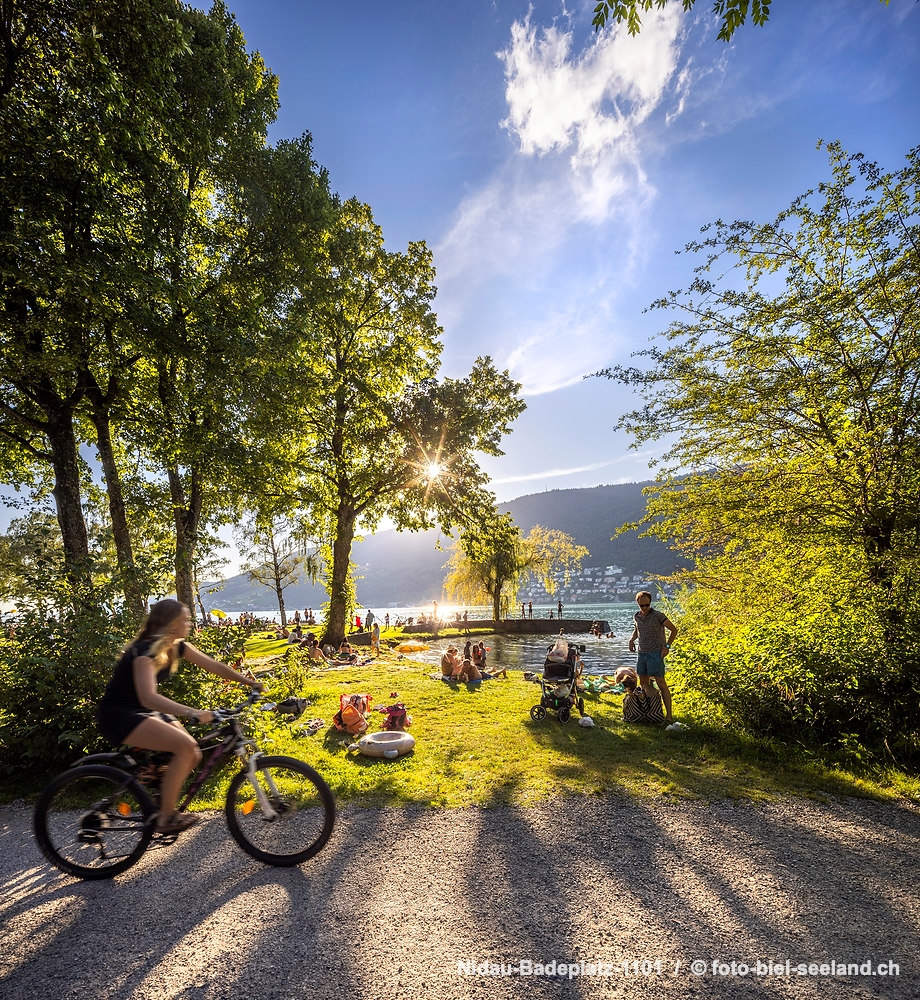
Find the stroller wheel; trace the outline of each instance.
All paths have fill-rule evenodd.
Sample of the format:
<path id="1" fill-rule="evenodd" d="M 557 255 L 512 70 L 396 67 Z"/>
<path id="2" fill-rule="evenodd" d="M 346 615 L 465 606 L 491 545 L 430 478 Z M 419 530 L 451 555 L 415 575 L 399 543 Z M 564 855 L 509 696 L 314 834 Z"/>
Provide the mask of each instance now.
<path id="1" fill-rule="evenodd" d="M 539 722 L 545 719 L 547 713 L 545 708 L 541 705 L 536 705 L 531 708 L 530 713 L 532 719 Z"/>
<path id="2" fill-rule="evenodd" d="M 558 719 L 560 723 L 564 723 L 568 722 L 571 716 L 570 709 L 567 707 L 561 707 L 558 712 Z"/>
<path id="3" fill-rule="evenodd" d="M 579 698 L 577 703 L 577 707 L 580 715 L 584 716 L 585 712 L 584 711 L 584 698 Z"/>

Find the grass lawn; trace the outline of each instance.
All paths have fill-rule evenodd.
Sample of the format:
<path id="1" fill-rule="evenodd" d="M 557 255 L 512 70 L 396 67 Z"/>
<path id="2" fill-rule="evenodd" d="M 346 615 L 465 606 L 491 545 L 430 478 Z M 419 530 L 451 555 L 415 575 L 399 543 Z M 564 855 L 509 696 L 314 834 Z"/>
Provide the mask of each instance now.
<path id="1" fill-rule="evenodd" d="M 508 678 L 455 686 L 428 678 L 434 668 L 384 647 L 382 658 L 361 666 L 317 670 L 285 670 L 285 641 L 252 638 L 247 644 L 246 664 L 266 671 L 267 696 L 279 700 L 293 694 L 312 700 L 301 720 L 287 724 L 273 713 L 254 712 L 248 717 L 263 752 L 300 758 L 316 767 L 331 786 L 339 802 L 371 806 L 418 805 L 439 808 L 533 803 L 567 795 L 619 795 L 761 800 L 782 795 L 900 797 L 920 801 L 920 779 L 895 769 L 858 771 L 837 762 L 821 749 L 756 739 L 732 732 L 711 706 L 698 703 L 691 692 L 674 691 L 675 716 L 690 728 L 669 732 L 660 726 L 627 725 L 622 721 L 621 694 L 584 694 L 586 711 L 596 723 L 593 729 L 577 725 L 577 711 L 566 725 L 550 714 L 541 722 L 532 721 L 529 709 L 540 701 L 540 687 L 513 671 Z M 357 739 L 331 726 L 344 692 L 370 694 L 373 709 L 402 700 L 411 714 L 415 751 L 397 760 L 372 759 L 346 749 Z M 0 802 L 34 797 L 54 774 L 28 773 L 0 781 Z M 219 808 L 236 765 L 232 763 L 211 780 L 196 800 L 196 808 Z M 315 716 L 325 721 L 314 736 L 304 735 L 304 723 Z M 371 711 L 369 731 L 382 730 L 383 714 Z M 226 692 L 234 699 L 239 691 L 234 685 Z"/>
<path id="2" fill-rule="evenodd" d="M 530 708 L 539 701 L 540 687 L 517 674 L 476 684 L 453 685 L 429 679 L 432 667 L 387 650 L 379 660 L 363 666 L 313 671 L 295 692 L 286 684 L 283 669 L 268 684 L 267 695 L 280 698 L 292 692 L 314 702 L 297 724 L 279 724 L 273 714 L 256 716 L 260 744 L 266 752 L 295 756 L 315 766 L 329 783 L 339 801 L 371 805 L 449 807 L 529 804 L 557 796 L 620 794 L 685 798 L 742 798 L 757 800 L 785 794 L 847 795 L 920 798 L 920 781 L 897 772 L 857 775 L 802 749 L 733 735 L 694 711 L 677 693 L 674 714 L 691 728 L 677 732 L 623 723 L 620 694 L 585 695 L 586 712 L 594 719 L 595 728 L 579 727 L 576 714 L 564 725 L 551 714 L 541 723 L 530 719 Z M 358 738 L 337 730 L 330 724 L 343 692 L 370 694 L 374 708 L 402 700 L 413 719 L 410 731 L 417 741 L 414 752 L 395 761 L 372 759 L 346 749 Z M 296 735 L 304 720 L 320 716 L 327 724 L 314 736 Z M 249 647 L 246 660 L 284 650 L 283 642 Z M 371 711 L 369 732 L 382 729 L 383 714 Z M 216 783 L 208 805 L 219 806 L 222 782 Z"/>

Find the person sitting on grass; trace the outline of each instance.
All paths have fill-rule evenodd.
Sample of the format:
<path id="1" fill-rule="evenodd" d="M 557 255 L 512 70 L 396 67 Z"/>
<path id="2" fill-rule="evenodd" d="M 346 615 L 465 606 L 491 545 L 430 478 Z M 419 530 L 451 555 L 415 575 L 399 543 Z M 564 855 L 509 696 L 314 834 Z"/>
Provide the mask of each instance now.
<path id="1" fill-rule="evenodd" d="M 662 724 L 664 720 L 664 713 L 661 695 L 654 687 L 647 689 L 638 685 L 637 677 L 630 673 L 624 676 L 621 681 L 626 691 L 623 703 L 623 717 L 625 722 L 647 724 Z"/>
<path id="2" fill-rule="evenodd" d="M 356 654 L 347 639 L 343 639 L 336 656 L 337 661 L 352 662 L 356 659 Z"/>
<path id="3" fill-rule="evenodd" d="M 482 679 L 482 674 L 470 659 L 463 659 L 460 664 L 459 668 L 453 676 L 453 679 L 463 682 L 477 681 Z"/>
<path id="4" fill-rule="evenodd" d="M 312 660 L 325 663 L 327 659 L 318 641 L 315 637 L 307 640 L 308 644 L 308 650 L 309 658 Z"/>
<path id="5" fill-rule="evenodd" d="M 447 679 L 452 679 L 456 670 L 458 670 L 461 662 L 458 653 L 457 647 L 450 645 L 441 658 L 440 665 L 442 676 Z"/>

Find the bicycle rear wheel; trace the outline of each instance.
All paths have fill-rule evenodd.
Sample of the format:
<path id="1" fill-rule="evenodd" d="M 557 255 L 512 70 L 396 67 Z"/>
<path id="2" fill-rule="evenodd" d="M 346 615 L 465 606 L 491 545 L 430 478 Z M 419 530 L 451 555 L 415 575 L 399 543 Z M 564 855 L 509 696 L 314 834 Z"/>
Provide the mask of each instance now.
<path id="1" fill-rule="evenodd" d="M 132 776 L 116 768 L 104 765 L 88 765 L 74 768 L 60 775 L 47 786 L 37 800 L 33 816 L 33 825 L 37 843 L 46 859 L 65 873 L 84 879 L 94 880 L 113 877 L 125 871 L 139 860 L 151 840 L 153 829 L 149 820 L 155 808 L 148 794 Z"/>
<path id="2" fill-rule="evenodd" d="M 304 762 L 292 758 L 279 756 L 259 758 L 253 778 L 244 770 L 232 780 L 226 799 L 225 814 L 229 830 L 234 839 L 247 854 L 266 864 L 276 866 L 294 866 L 316 855 L 328 841 L 335 822 L 335 802 L 331 791 L 321 776 Z"/>

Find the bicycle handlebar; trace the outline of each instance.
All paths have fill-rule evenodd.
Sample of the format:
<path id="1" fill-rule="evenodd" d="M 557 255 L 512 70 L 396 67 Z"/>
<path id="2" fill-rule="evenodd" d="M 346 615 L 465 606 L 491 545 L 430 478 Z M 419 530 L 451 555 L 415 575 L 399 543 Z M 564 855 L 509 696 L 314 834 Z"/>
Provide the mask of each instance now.
<path id="1" fill-rule="evenodd" d="M 245 710 L 253 705 L 257 702 L 262 699 L 262 694 L 253 690 L 244 702 L 232 708 L 217 708 L 209 710 L 213 717 L 213 722 L 225 722 L 240 715 Z"/>

